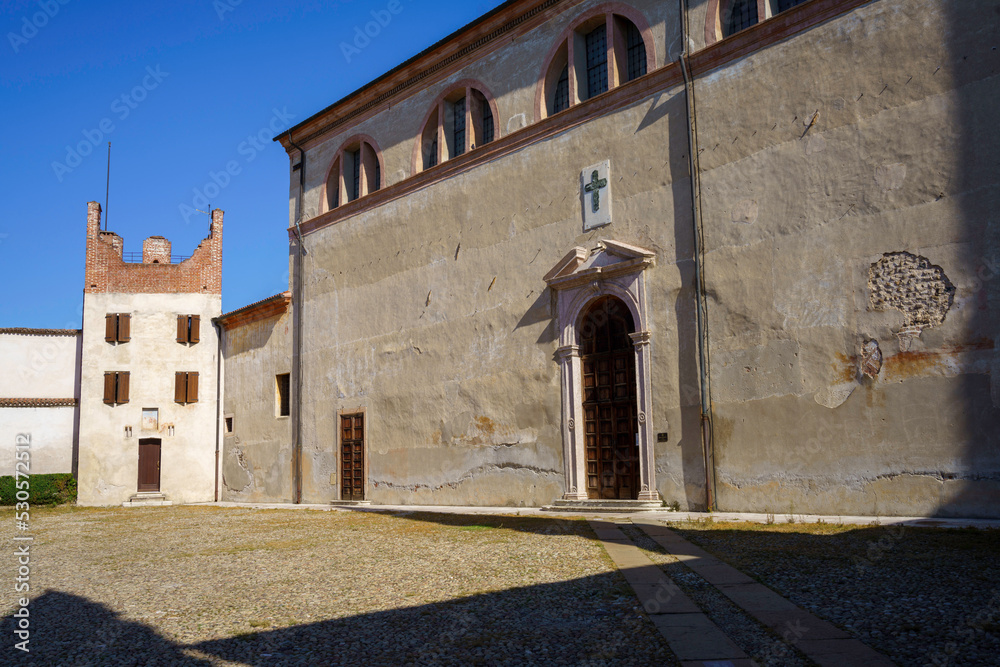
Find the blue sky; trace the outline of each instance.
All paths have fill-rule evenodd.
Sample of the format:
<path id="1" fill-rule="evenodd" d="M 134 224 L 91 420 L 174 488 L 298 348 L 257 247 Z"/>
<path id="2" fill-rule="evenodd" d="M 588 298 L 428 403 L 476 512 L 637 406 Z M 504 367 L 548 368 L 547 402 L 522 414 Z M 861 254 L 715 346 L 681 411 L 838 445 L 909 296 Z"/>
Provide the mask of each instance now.
<path id="1" fill-rule="evenodd" d="M 206 202 L 225 210 L 223 308 L 229 311 L 287 289 L 288 159 L 283 149 L 269 137 L 312 115 L 498 5 L 500 0 L 395 0 L 396 15 L 387 10 L 394 0 L 340 2 L 305 0 L 172 0 L 168 2 L 105 2 L 82 0 L 4 0 L 0 7 L 0 191 L 5 209 L 0 217 L 0 271 L 5 287 L 0 298 L 0 327 L 79 328 L 81 319 L 87 201 L 105 202 L 108 140 L 112 146 L 109 228 L 125 238 L 125 252 L 140 252 L 143 238 L 162 234 L 172 241 L 174 255 L 189 255 L 208 230 Z M 385 23 L 367 47 L 345 55 L 343 46 L 376 17 Z M 218 176 L 235 162 L 234 177 Z"/>

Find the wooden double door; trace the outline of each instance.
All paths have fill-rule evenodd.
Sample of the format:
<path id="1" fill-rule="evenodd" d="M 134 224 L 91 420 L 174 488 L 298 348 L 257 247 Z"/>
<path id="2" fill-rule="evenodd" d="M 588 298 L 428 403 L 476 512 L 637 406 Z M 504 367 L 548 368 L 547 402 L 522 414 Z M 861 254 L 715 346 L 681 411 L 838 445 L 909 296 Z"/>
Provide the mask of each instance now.
<path id="1" fill-rule="evenodd" d="M 588 497 L 592 499 L 636 499 L 638 494 L 639 466 L 637 407 L 634 346 L 628 334 L 635 331 L 630 311 L 624 303 L 613 297 L 604 297 L 590 307 L 581 322 L 580 335 L 587 486 Z"/>

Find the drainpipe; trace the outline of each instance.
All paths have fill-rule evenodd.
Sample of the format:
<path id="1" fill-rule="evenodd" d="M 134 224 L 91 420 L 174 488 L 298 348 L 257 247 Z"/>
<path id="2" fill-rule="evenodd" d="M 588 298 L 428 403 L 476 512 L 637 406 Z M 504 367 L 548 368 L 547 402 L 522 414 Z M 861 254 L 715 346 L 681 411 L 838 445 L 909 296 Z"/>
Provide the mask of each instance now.
<path id="1" fill-rule="evenodd" d="M 299 194 L 297 200 L 295 224 L 297 240 L 297 253 L 294 266 L 292 294 L 292 303 L 294 316 L 293 327 L 293 373 L 294 383 L 292 408 L 295 414 L 292 424 L 292 449 L 293 503 L 298 504 L 302 503 L 302 450 L 301 441 L 302 421 L 301 398 L 302 394 L 301 363 L 301 348 L 302 314 L 303 304 L 301 268 L 305 252 L 300 225 L 303 213 L 303 201 L 305 189 L 306 163 L 306 155 L 304 149 L 295 143 L 289 130 L 287 135 L 289 144 L 298 150 L 300 154 L 299 179 Z"/>
<path id="2" fill-rule="evenodd" d="M 213 318 L 212 323 L 217 332 L 217 409 L 215 455 L 215 494 L 214 501 L 219 503 L 220 497 L 219 474 L 221 425 L 223 418 L 224 408 L 222 402 L 222 392 L 223 374 L 222 353 L 223 347 L 222 343 L 223 331 L 221 326 L 217 318 Z"/>
<path id="3" fill-rule="evenodd" d="M 716 497 L 716 479 L 711 396 L 707 304 L 704 269 L 704 248 L 700 177 L 699 150 L 694 85 L 689 69 L 688 37 L 690 33 L 688 0 L 680 0 L 682 49 L 680 64 L 684 76 L 689 144 L 688 150 L 691 187 L 694 240 L 694 257 L 696 273 L 696 316 L 698 333 L 701 424 L 706 482 L 706 509 L 714 512 Z"/>

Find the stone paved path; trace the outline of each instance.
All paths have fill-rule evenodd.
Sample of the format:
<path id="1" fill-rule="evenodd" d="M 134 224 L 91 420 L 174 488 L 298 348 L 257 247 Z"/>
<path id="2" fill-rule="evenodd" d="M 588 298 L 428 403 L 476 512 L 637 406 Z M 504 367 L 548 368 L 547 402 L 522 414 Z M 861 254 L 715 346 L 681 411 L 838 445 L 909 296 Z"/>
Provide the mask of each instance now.
<path id="1" fill-rule="evenodd" d="M 821 667 L 891 667 L 893 662 L 835 626 L 802 609 L 776 593 L 681 537 L 660 523 L 639 517 L 631 521 L 682 563 L 712 585 L 743 610 Z M 611 521 L 589 520 L 590 524 L 611 558 L 631 586 L 656 627 L 685 667 L 740 667 L 756 664 L 721 630 Z"/>

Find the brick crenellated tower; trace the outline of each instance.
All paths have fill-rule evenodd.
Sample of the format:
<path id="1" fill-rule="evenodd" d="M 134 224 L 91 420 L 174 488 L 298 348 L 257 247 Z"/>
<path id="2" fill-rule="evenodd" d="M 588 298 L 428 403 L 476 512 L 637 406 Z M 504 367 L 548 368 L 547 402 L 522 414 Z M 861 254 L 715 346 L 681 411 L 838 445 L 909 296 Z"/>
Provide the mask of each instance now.
<path id="1" fill-rule="evenodd" d="M 177 263 L 171 263 L 171 242 L 162 236 L 153 236 L 143 242 L 142 263 L 125 261 L 123 253 L 124 243 L 122 237 L 113 232 L 101 230 L 101 205 L 92 201 L 88 205 L 85 287 L 85 293 L 186 293 L 221 294 L 222 260 L 222 229 L 224 212 L 218 209 L 213 212 L 208 236 L 197 247 L 191 257 Z"/>

